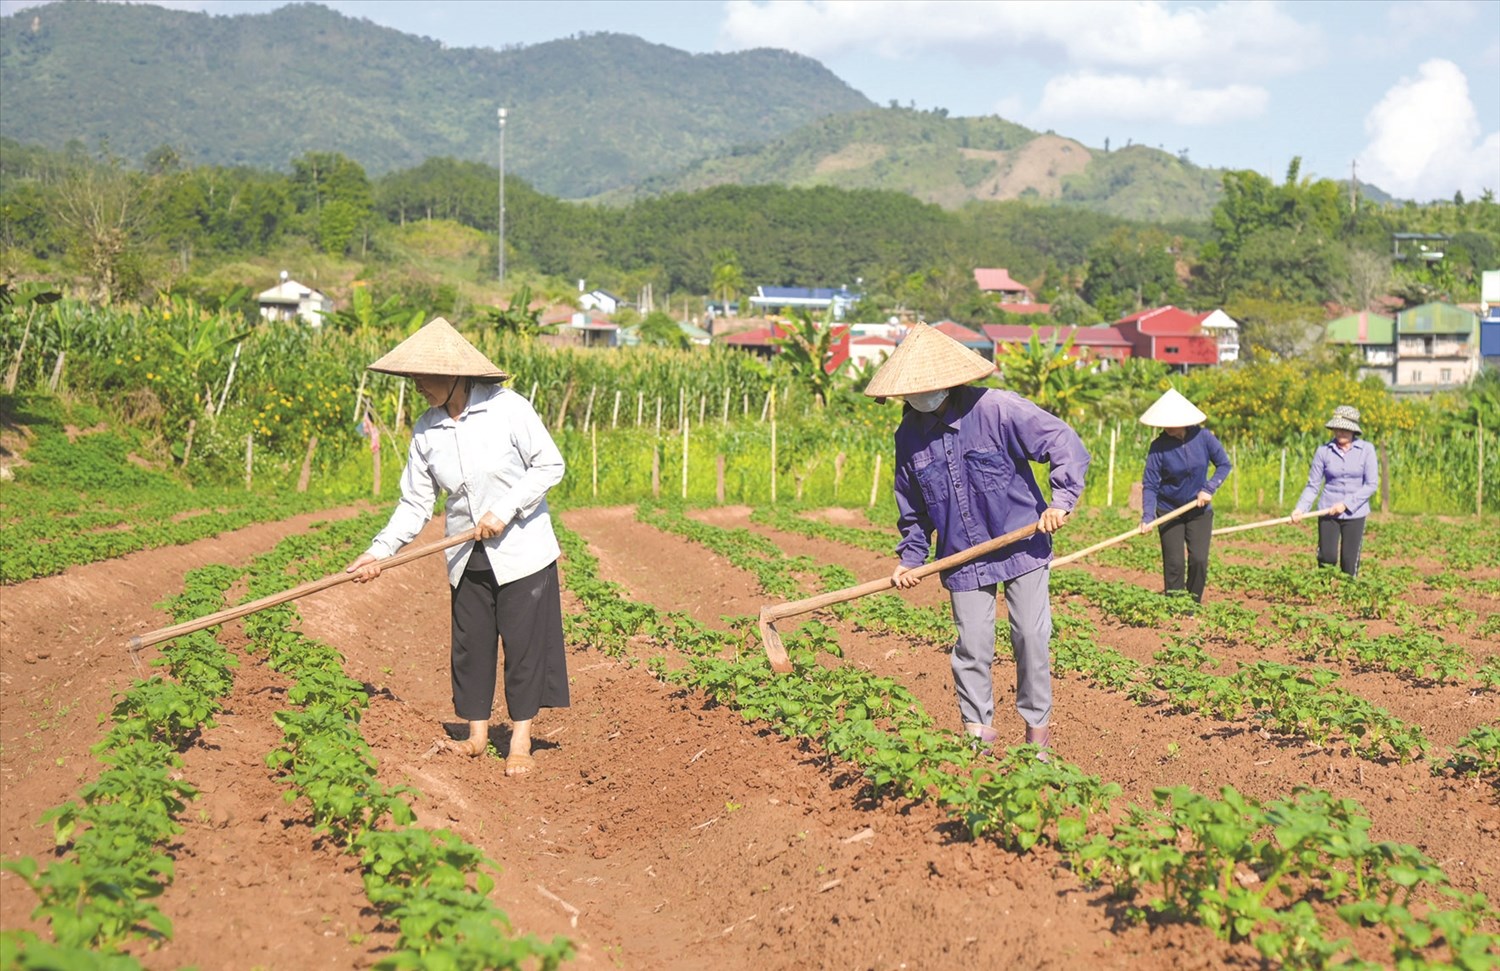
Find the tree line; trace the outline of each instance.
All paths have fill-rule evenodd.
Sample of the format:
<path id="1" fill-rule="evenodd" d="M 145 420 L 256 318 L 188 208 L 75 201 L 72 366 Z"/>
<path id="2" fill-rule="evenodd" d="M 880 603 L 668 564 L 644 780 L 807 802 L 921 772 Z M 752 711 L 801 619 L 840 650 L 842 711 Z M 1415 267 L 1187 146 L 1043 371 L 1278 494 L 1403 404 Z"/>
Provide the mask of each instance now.
<path id="1" fill-rule="evenodd" d="M 629 298 L 648 283 L 655 294 L 731 300 L 756 286 L 847 286 L 865 294 L 862 320 L 899 312 L 978 323 L 1016 321 L 974 286 L 974 267 L 1004 266 L 1055 309 L 1025 322 L 1095 323 L 1167 302 L 1204 309 L 1220 305 L 1246 324 L 1248 342 L 1285 356 L 1333 306 L 1373 310 L 1388 294 L 1409 305 L 1433 299 L 1476 300 L 1479 274 L 1500 257 L 1500 207 L 1493 194 L 1430 205 L 1377 204 L 1338 182 L 1303 177 L 1295 158 L 1280 183 L 1251 170 L 1224 174 L 1224 194 L 1207 223 L 1143 223 L 1075 208 L 1022 201 L 976 202 L 952 212 L 893 191 L 722 185 L 609 207 L 562 201 L 506 176 L 506 263 L 513 273 L 569 283 L 581 277 Z M 134 164 L 74 143 L 59 152 L 7 141 L 0 145 L 0 270 L 6 275 L 48 275 L 86 280 L 101 300 L 128 300 L 187 290 L 216 266 L 302 247 L 368 265 L 395 258 L 384 242 L 393 231 L 417 221 L 449 221 L 496 239 L 499 175 L 495 166 L 440 157 L 373 179 L 357 161 L 335 152 L 305 152 L 282 173 L 242 166 L 188 165 L 167 145 Z M 1396 233 L 1443 234 L 1441 260 L 1401 252 Z"/>

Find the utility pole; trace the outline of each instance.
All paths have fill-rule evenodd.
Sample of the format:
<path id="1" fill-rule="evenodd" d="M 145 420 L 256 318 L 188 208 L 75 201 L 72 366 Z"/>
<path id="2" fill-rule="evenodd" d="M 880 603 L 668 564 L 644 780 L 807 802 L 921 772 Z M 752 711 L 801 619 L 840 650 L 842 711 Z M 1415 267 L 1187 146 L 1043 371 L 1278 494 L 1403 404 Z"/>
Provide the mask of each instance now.
<path id="1" fill-rule="evenodd" d="M 498 241 L 497 274 L 499 282 L 503 284 L 505 280 L 505 131 L 507 116 L 507 109 L 501 106 L 498 110 L 499 136 L 499 160 L 498 225 L 499 232 Z"/>
<path id="2" fill-rule="evenodd" d="M 1357 168 L 1357 160 L 1351 160 L 1350 200 L 1351 208 L 1351 214 L 1357 214 L 1358 189 Z"/>

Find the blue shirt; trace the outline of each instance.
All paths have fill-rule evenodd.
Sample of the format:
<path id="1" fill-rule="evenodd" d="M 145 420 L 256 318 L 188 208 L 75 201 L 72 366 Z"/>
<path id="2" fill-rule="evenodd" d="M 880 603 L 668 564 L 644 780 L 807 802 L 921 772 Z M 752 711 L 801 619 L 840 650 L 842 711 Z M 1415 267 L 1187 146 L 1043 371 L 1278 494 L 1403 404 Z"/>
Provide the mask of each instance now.
<path id="1" fill-rule="evenodd" d="M 1195 499 L 1200 491 L 1214 494 L 1227 477 L 1232 467 L 1226 451 L 1213 433 L 1200 427 L 1188 428 L 1182 441 L 1164 432 L 1150 444 L 1142 481 L 1142 522 L 1149 522 L 1160 514 L 1182 506 Z M 1211 461 L 1215 467 L 1213 477 L 1208 477 L 1208 466 Z"/>
<path id="2" fill-rule="evenodd" d="M 1334 518 L 1343 519 L 1365 518 L 1369 512 L 1369 502 L 1379 485 L 1378 461 L 1375 447 L 1362 439 L 1355 439 L 1346 452 L 1331 440 L 1317 448 L 1312 461 L 1308 481 L 1295 507 L 1298 511 L 1310 511 L 1321 487 L 1322 495 L 1320 509 L 1342 502 L 1347 510 Z"/>
<path id="3" fill-rule="evenodd" d="M 416 422 L 401 485 L 401 498 L 387 526 L 376 536 L 368 552 L 383 560 L 411 541 L 431 517 L 437 495 L 446 491 L 445 532 L 448 537 L 472 530 L 486 512 L 493 512 L 507 527 L 498 535 L 482 542 L 497 583 L 505 583 L 531 575 L 557 559 L 560 553 L 544 495 L 563 479 L 564 459 L 526 398 L 497 384 L 475 383 L 462 413 L 455 419 L 442 407 L 429 408 Z M 450 584 L 456 586 L 474 546 L 471 541 L 445 550 Z"/>
<path id="4" fill-rule="evenodd" d="M 929 534 L 936 530 L 939 557 L 944 557 L 1035 522 L 1048 506 L 1030 468 L 1029 461 L 1049 463 L 1053 507 L 1071 511 L 1080 500 L 1090 456 L 1078 435 L 1064 422 L 1014 392 L 965 386 L 954 388 L 938 413 L 923 413 L 907 407 L 895 435 L 895 494 L 901 538 L 896 549 L 902 565 L 916 568 L 929 558 Z M 943 573 L 943 586 L 960 592 L 1006 581 L 1046 565 L 1052 557 L 1051 536 L 1042 533 Z"/>

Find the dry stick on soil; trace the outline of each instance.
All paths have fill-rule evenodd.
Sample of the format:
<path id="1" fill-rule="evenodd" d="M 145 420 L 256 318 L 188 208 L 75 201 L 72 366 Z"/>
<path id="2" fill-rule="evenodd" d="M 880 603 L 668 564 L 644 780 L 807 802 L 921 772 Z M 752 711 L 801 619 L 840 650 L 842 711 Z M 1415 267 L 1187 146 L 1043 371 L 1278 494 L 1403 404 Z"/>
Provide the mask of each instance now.
<path id="1" fill-rule="evenodd" d="M 1221 528 L 1213 530 L 1211 535 L 1218 536 L 1271 526 L 1287 524 L 1294 522 L 1292 515 L 1273 519 Z M 1304 518 L 1319 518 L 1331 514 L 1333 509 L 1322 509 L 1306 514 Z"/>
<path id="2" fill-rule="evenodd" d="M 544 896 L 561 906 L 570 916 L 570 923 L 571 927 L 576 929 L 579 915 L 582 913 L 578 908 L 564 900 L 543 886 L 539 884 L 536 889 Z"/>
<path id="3" fill-rule="evenodd" d="M 760 609 L 759 628 L 767 655 L 775 673 L 789 673 L 793 669 L 780 636 L 773 626 L 777 621 L 887 590 L 895 586 L 895 579 L 888 576 L 858 585 L 781 605 L 765 605 Z M 967 549 L 910 570 L 906 575 L 921 578 L 971 561 L 979 557 L 1028 538 L 1037 532 L 1038 523 L 1033 523 Z"/>
<path id="4" fill-rule="evenodd" d="M 127 646 L 132 655 L 145 647 L 229 621 L 354 580 L 357 573 L 339 572 L 314 581 L 231 608 L 144 634 L 131 637 Z M 405 551 L 378 561 L 383 571 L 465 542 L 479 540 L 477 528 Z"/>

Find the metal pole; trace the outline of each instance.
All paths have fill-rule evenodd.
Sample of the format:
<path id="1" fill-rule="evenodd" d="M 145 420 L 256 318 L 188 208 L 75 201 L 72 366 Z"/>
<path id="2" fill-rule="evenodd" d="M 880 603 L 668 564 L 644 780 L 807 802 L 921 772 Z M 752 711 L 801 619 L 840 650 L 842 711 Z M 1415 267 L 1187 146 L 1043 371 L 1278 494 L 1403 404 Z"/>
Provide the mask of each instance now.
<path id="1" fill-rule="evenodd" d="M 498 110 L 499 134 L 499 191 L 498 214 L 499 241 L 497 260 L 497 273 L 499 282 L 503 283 L 505 279 L 505 131 L 507 116 L 507 109 L 501 106 Z"/>

